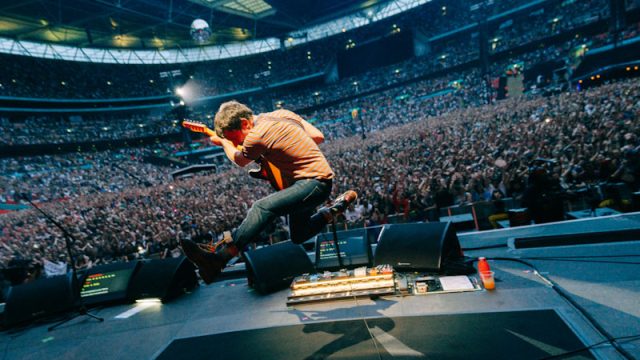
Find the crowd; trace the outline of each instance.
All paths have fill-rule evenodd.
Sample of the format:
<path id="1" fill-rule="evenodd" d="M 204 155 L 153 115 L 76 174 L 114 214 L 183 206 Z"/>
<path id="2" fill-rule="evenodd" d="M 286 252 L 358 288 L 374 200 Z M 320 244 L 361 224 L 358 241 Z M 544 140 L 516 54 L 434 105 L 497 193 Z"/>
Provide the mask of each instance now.
<path id="1" fill-rule="evenodd" d="M 143 148 L 134 148 L 88 153 L 76 153 L 60 155 L 48 155 L 0 159 L 0 203 L 19 202 L 21 194 L 27 193 L 29 198 L 35 201 L 46 202 L 93 195 L 106 192 L 119 192 L 129 188 L 143 186 L 147 183 L 156 184 L 167 182 L 170 178 L 168 174 L 169 170 L 152 165 L 143 161 L 145 156 L 151 155 L 158 146 Z M 164 149 L 175 147 L 170 144 L 161 144 Z"/>
<path id="2" fill-rule="evenodd" d="M 251 97 L 249 101 L 258 109 L 266 111 L 279 107 L 301 109 L 342 99 L 414 79 L 479 58 L 478 32 L 464 32 L 456 36 L 431 42 L 429 52 L 425 55 L 412 58 L 401 63 L 372 70 L 360 75 L 344 78 L 334 83 L 309 86 L 296 90 L 286 89 L 269 91 Z M 327 64 L 346 38 L 364 39 L 368 36 L 384 34 L 389 21 L 369 26 L 302 46 L 296 46 L 277 53 L 216 62 L 216 66 L 206 63 L 184 65 L 178 83 L 193 80 L 204 94 L 216 94 L 269 84 L 301 75 L 327 70 Z M 10 121 L 0 116 L 0 145 L 63 143 L 131 138 L 177 132 L 176 125 L 169 119 L 140 112 L 120 118 L 115 116 L 87 117 L 75 121 L 74 117 L 30 116 L 26 120 Z M 607 0 L 591 0 L 587 2 L 550 2 L 541 9 L 529 13 L 514 15 L 516 22 L 494 23 L 489 43 L 490 51 L 497 52 L 544 38 L 607 16 Z M 159 79 L 153 80 L 163 68 L 159 66 L 124 66 L 125 71 L 103 71 L 87 76 L 97 66 L 119 69 L 121 65 L 73 64 L 74 63 L 24 58 L 26 62 L 42 61 L 43 66 L 30 66 L 44 71 L 50 76 L 63 76 L 68 73 L 86 80 L 81 86 L 98 91 L 113 91 L 119 95 L 98 94 L 94 97 L 124 97 L 131 91 L 130 96 L 158 95 L 172 90 Z M 611 42 L 613 37 L 606 32 L 588 37 L 578 36 L 563 43 L 555 43 L 516 57 L 516 61 L 525 63 L 526 67 L 543 61 L 558 60 L 571 64 L 570 55 L 575 46 L 582 45 L 592 48 Z M 0 94 L 10 88 L 39 93 L 22 80 L 9 79 L 15 73 L 10 70 L 0 75 L 8 78 L 0 81 Z M 444 6 L 447 10 L 433 16 L 438 19 L 451 19 L 471 11 L 463 9 L 463 2 L 451 2 Z M 420 27 L 415 23 L 415 15 L 434 10 L 430 5 L 413 10 L 397 19 L 402 25 Z M 494 61 L 489 73 L 492 78 L 504 74 L 503 61 Z M 622 36 L 628 38 L 637 35 L 639 23 L 628 24 Z M 503 2 L 483 10 L 487 15 L 500 13 L 505 10 Z M 78 89 L 59 79 L 49 79 L 51 84 L 65 83 L 62 87 L 71 93 Z M 127 81 L 120 82 L 102 79 L 112 73 L 122 75 Z M 34 71 L 22 75 L 38 78 L 37 87 L 45 83 Z M 19 65 L 22 61 L 5 61 L 10 67 Z M 430 30 L 440 32 L 447 27 L 432 26 Z M 73 66 L 81 67 L 81 71 L 74 71 Z M 129 79 L 136 85 L 128 86 Z M 249 82 L 240 78 L 249 77 Z M 84 95 L 88 91 L 77 92 Z"/>
<path id="3" fill-rule="evenodd" d="M 517 61 L 527 67 L 548 60 L 567 60 L 575 47 L 589 40 L 605 44 L 609 37 L 576 38 L 527 53 L 493 61 L 487 78 L 476 66 L 428 79 L 416 78 L 478 58 L 473 33 L 433 44 L 432 55 L 377 69 L 315 89 L 307 89 L 297 92 L 270 92 L 268 96 L 256 96 L 250 104 L 257 112 L 272 110 L 278 101 L 286 108 L 301 109 L 304 116 L 322 130 L 327 139 L 323 149 L 337 175 L 333 191 L 335 195 L 353 187 L 360 193 L 359 203 L 347 212 L 347 221 L 383 224 L 394 214 L 423 221 L 428 210 L 506 197 L 521 198 L 527 187 L 530 168 L 535 159 L 545 159 L 550 176 L 564 189 L 606 182 L 622 183 L 635 192 L 640 186 L 640 87 L 637 81 L 614 82 L 579 92 L 571 90 L 549 97 L 533 94 L 496 102 L 490 79 L 503 74 L 506 66 Z M 142 257 L 178 255 L 177 245 L 180 238 L 214 239 L 223 231 L 237 226 L 253 202 L 270 192 L 268 185 L 249 178 L 241 168 L 221 167 L 218 172 L 173 181 L 168 174 L 174 169 L 150 164 L 144 159 L 159 150 L 169 155 L 180 149 L 178 144 L 159 144 L 149 147 L 88 153 L 0 159 L 0 203 L 21 202 L 22 193 L 42 206 L 73 232 L 79 267 Z M 178 131 L 167 119 L 134 116 L 124 119 L 89 118 L 73 121 L 69 119 L 32 118 L 18 123 L 1 118 L 0 144 L 51 143 L 133 137 Z M 246 62 L 230 61 L 229 66 L 247 65 L 255 70 L 248 83 L 235 77 L 248 75 L 234 67 L 193 66 L 185 75 L 192 74 L 194 80 L 218 78 L 206 85 L 207 92 L 218 93 L 278 79 L 278 67 L 296 76 L 320 69 L 327 61 L 321 41 L 309 46 L 289 49 L 292 58 L 280 61 L 246 57 Z M 66 260 L 63 234 L 33 210 L 0 214 L 0 264 L 6 265 L 13 258 L 31 258 L 36 262 Z M 441 13 L 442 30 L 476 19 L 475 11 L 464 20 L 455 9 L 468 8 L 468 1 L 433 1 Z M 286 227 L 281 220 L 262 235 L 264 241 L 286 238 Z M 544 26 L 518 41 L 529 42 L 553 34 L 555 30 Z M 524 31 L 517 24 L 500 29 L 502 39 Z M 164 85 L 155 84 L 150 91 L 131 88 L 132 94 L 162 94 Z M 497 2 L 493 7 L 479 10 L 493 14 L 504 11 L 505 2 Z M 593 12 L 601 13 L 602 0 L 588 1 Z M 150 84 L 146 67 L 137 74 L 146 87 Z M 104 98 L 111 87 L 90 83 Z M 566 1 L 552 5 L 564 9 L 563 3 L 583 9 L 584 3 Z M 364 92 L 375 90 L 402 82 L 408 83 L 364 96 Z M 563 19 L 559 29 L 567 29 L 580 24 Z M 628 27 L 624 35 L 637 34 L 637 23 Z M 356 34 L 370 36 L 374 28 L 365 27 Z M 296 69 L 287 61 L 309 63 Z M 339 103 L 305 110 L 333 100 Z M 417 21 L 408 15 L 403 15 L 406 22 Z"/>
<path id="4" fill-rule="evenodd" d="M 164 116 L 156 116 L 145 113 L 134 113 L 125 117 L 104 115 L 98 118 L 83 118 L 79 116 L 64 116 L 56 117 L 51 115 L 31 116 L 13 122 L 6 118 L 0 116 L 0 125 L 2 129 L 0 136 L 0 146 L 43 144 L 53 144 L 87 142 L 121 139 L 128 139 L 174 133 L 179 132 L 179 124 L 175 121 Z"/>
<path id="5" fill-rule="evenodd" d="M 558 2 L 542 9 L 545 11 L 535 11 L 504 22 L 495 27 L 489 36 L 490 51 L 496 53 L 515 47 L 569 31 L 599 20 L 609 18 L 609 2 L 605 0 L 589 0 L 587 1 L 576 1 L 569 4 L 565 2 Z"/>
<path id="6" fill-rule="evenodd" d="M 636 81 L 626 81 L 548 98 L 534 96 L 479 106 L 464 106 L 432 116 L 423 110 L 422 103 L 393 105 L 371 109 L 366 116 L 391 126 L 379 131 L 367 130 L 366 140 L 357 135 L 330 140 L 324 149 L 337 175 L 334 194 L 349 188 L 357 188 L 361 195 L 360 211 L 370 224 L 383 223 L 390 214 L 416 214 L 425 209 L 491 199 L 496 192 L 509 197 L 520 197 L 526 186 L 527 169 L 533 159 L 542 158 L 553 161 L 552 175 L 566 187 L 604 181 L 623 182 L 636 191 L 640 183 L 640 144 L 639 140 L 640 88 Z M 270 191 L 267 185 L 251 179 L 239 167 L 216 174 L 170 182 L 133 158 L 120 163 L 136 174 L 160 181 L 150 186 L 128 185 L 111 192 L 88 191 L 89 196 L 78 194 L 71 199 L 46 203 L 42 205 L 73 232 L 81 266 L 122 259 L 130 259 L 154 253 L 169 256 L 182 236 L 213 238 L 223 230 L 237 226 L 253 202 Z M 4 263 L 14 257 L 56 260 L 64 255 L 62 234 L 33 211 L 22 211 L 0 216 L 0 260 Z M 111 172 L 112 183 L 123 181 Z"/>

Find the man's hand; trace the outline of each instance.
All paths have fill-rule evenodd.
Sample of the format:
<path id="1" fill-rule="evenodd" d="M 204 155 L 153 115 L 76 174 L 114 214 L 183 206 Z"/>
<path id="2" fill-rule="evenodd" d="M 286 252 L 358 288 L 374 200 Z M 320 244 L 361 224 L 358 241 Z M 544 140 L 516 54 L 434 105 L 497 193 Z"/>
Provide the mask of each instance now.
<path id="1" fill-rule="evenodd" d="M 212 143 L 217 146 L 222 146 L 222 140 L 217 134 L 215 135 L 209 137 L 211 138 L 209 138 Z"/>

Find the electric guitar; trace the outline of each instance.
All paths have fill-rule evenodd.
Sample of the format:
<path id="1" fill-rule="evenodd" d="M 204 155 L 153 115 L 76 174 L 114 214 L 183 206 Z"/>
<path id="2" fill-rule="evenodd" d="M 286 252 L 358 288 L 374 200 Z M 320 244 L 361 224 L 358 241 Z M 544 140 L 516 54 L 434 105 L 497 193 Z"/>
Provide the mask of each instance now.
<path id="1" fill-rule="evenodd" d="M 262 157 L 255 161 L 261 167 L 258 169 L 252 169 L 248 171 L 249 175 L 254 178 L 268 181 L 275 190 L 278 191 L 289 187 L 293 182 L 293 180 L 283 176 L 279 168 L 261 156 Z M 194 132 L 203 133 L 210 137 L 217 134 L 203 123 L 199 122 L 184 120 L 182 126 Z M 242 146 L 238 146 L 237 149 L 241 152 L 243 150 Z"/>

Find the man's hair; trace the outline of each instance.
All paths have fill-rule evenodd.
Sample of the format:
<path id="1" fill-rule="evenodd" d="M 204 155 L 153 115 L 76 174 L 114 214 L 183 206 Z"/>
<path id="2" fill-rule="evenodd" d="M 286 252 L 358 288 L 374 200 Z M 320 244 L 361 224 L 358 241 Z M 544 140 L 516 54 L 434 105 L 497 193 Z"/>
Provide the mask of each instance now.
<path id="1" fill-rule="evenodd" d="M 242 103 L 233 100 L 221 104 L 215 116 L 214 122 L 215 132 L 219 137 L 223 137 L 223 131 L 228 130 L 237 130 L 241 129 L 241 118 L 252 120 L 253 113 L 251 109 Z"/>

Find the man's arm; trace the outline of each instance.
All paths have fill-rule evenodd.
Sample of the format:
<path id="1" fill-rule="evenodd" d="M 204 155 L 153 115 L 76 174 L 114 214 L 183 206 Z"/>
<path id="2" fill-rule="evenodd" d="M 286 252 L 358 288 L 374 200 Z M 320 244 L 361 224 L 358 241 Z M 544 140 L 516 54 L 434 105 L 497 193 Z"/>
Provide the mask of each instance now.
<path id="1" fill-rule="evenodd" d="M 248 164 L 254 161 L 244 156 L 242 152 L 235 147 L 232 142 L 226 139 L 222 139 L 216 135 L 209 137 L 213 144 L 220 146 L 222 146 L 226 156 L 233 162 L 241 167 L 245 167 Z"/>
<path id="2" fill-rule="evenodd" d="M 316 144 L 318 144 L 322 143 L 325 139 L 325 138 L 322 132 L 314 126 L 305 120 L 304 119 L 300 119 L 302 125 L 304 130 L 313 140 Z"/>

